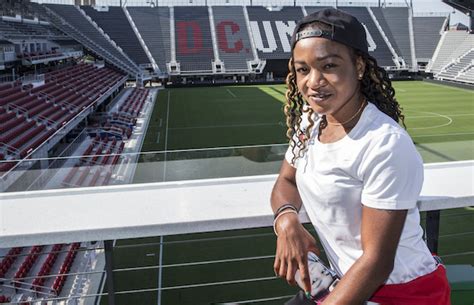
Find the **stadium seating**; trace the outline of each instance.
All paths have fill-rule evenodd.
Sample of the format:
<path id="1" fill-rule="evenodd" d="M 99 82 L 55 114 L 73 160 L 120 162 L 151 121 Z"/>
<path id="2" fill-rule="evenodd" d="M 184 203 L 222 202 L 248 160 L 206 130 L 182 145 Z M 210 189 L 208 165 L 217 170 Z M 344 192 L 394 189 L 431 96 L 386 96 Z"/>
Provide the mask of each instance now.
<path id="1" fill-rule="evenodd" d="M 379 65 L 384 66 L 394 66 L 395 64 L 392 58 L 393 57 L 386 43 L 382 37 L 368 11 L 366 7 L 338 7 L 342 10 L 346 11 L 356 17 L 366 28 L 375 45 L 371 45 L 369 36 L 368 38 L 369 42 L 369 54 L 376 58 Z"/>
<path id="2" fill-rule="evenodd" d="M 473 46 L 474 40 L 474 36 L 465 31 L 448 31 L 443 33 L 443 36 L 439 42 L 438 51 L 433 57 L 433 61 L 431 66 L 429 70 L 432 72 L 437 73 L 441 72 L 444 67 L 461 56 L 469 50 Z"/>
<path id="3" fill-rule="evenodd" d="M 413 24 L 415 39 L 415 44 L 416 54 L 418 61 L 429 62 L 433 56 L 433 54 L 439 41 L 440 41 L 442 26 L 446 18 L 444 17 L 413 17 Z"/>
<path id="4" fill-rule="evenodd" d="M 458 58 L 453 62 L 444 68 L 441 72 L 437 74 L 437 77 L 447 79 L 451 79 L 455 80 L 461 76 L 461 80 L 465 79 L 465 72 L 472 68 L 474 60 L 474 46 L 472 49 Z M 473 82 L 473 79 L 470 81 Z"/>
<path id="5" fill-rule="evenodd" d="M 25 35 L 34 36 L 55 36 L 64 37 L 65 35 L 61 32 L 51 26 L 39 24 L 22 22 L 2 21 L 7 24 L 12 28 L 15 29 L 17 33 Z"/>
<path id="6" fill-rule="evenodd" d="M 10 156 L 7 160 L 23 158 L 33 150 L 38 147 L 57 131 L 85 108 L 91 105 L 121 79 L 123 75 L 108 68 L 99 69 L 91 65 L 82 64 L 45 74 L 45 85 L 34 88 L 30 86 L 22 86 L 18 83 L 7 85 L 1 85 L 0 90 L 0 108 L 0 117 L 5 124 L 1 125 L 6 131 L 1 133 L 0 140 L 0 152 L 2 152 L 2 145 L 9 150 L 3 149 L 3 153 Z M 5 172 L 14 166 L 15 162 L 1 162 L 0 167 L 0 172 Z"/>
<path id="7" fill-rule="evenodd" d="M 82 153 L 82 157 L 74 163 L 63 180 L 62 184 L 64 187 L 77 186 L 88 186 L 105 185 L 109 184 L 115 166 L 118 162 L 124 149 L 125 143 L 122 139 L 126 137 L 130 137 L 139 115 L 150 92 L 145 89 L 134 88 L 119 108 L 119 112 L 112 113 L 103 126 L 97 127 L 96 135 Z"/>
<path id="8" fill-rule="evenodd" d="M 315 12 L 326 8 L 330 8 L 330 6 L 305 6 L 304 9 L 306 10 L 307 14 L 310 14 Z"/>
<path id="9" fill-rule="evenodd" d="M 135 88 L 127 99 L 122 106 L 118 107 L 120 112 L 124 112 L 126 113 L 132 117 L 136 117 L 141 110 L 143 106 L 148 95 L 148 90 L 140 89 Z"/>
<path id="10" fill-rule="evenodd" d="M 113 64 L 134 76 L 141 73 L 141 71 L 137 65 L 127 56 L 116 48 L 90 21 L 83 15 L 79 9 L 71 5 L 45 4 L 46 7 L 62 18 L 62 20 L 54 19 L 55 24 L 62 29 L 66 33 L 77 39 L 88 46 L 95 52 L 102 56 Z"/>
<path id="11" fill-rule="evenodd" d="M 82 154 L 82 157 L 73 166 L 69 171 L 62 183 L 63 187 L 76 186 L 84 186 L 107 185 L 109 182 L 113 167 L 118 161 L 120 154 L 123 150 L 125 143 L 115 138 L 104 137 L 102 140 L 98 134 L 97 135 Z"/>
<path id="12" fill-rule="evenodd" d="M 33 280 L 31 289 L 36 291 L 40 291 L 42 287 L 47 279 L 48 278 L 42 277 L 50 274 L 59 254 L 58 252 L 62 249 L 63 245 L 61 244 L 55 244 L 52 248 L 52 252 L 48 253 L 48 254 L 46 258 L 40 268 L 40 270 L 37 274 L 35 279 Z"/>
<path id="13" fill-rule="evenodd" d="M 207 7 L 178 7 L 174 8 L 175 31 L 176 43 L 176 59 L 180 64 L 180 68 L 181 72 L 212 73 L 213 47 L 211 36 L 208 11 Z"/>
<path id="14" fill-rule="evenodd" d="M 390 7 L 384 8 L 374 7 L 369 9 L 371 9 L 383 31 L 398 56 L 403 58 L 406 64 L 413 67 L 412 60 L 410 42 L 410 36 L 408 20 L 409 16 L 407 7 Z"/>
<path id="15" fill-rule="evenodd" d="M 457 80 L 460 81 L 469 83 L 474 84 L 474 67 L 472 64 L 471 67 L 465 70 L 462 74 L 457 77 Z"/>
<path id="16" fill-rule="evenodd" d="M 252 48 L 243 10 L 246 8 L 240 7 L 236 7 L 214 6 L 213 9 L 214 21 L 220 60 L 224 62 L 225 68 L 227 72 L 232 71 L 248 71 L 247 61 L 254 60 L 253 55 Z"/>
<path id="17" fill-rule="evenodd" d="M 9 303 L 11 300 L 11 298 L 3 295 L 0 295 L 0 303 Z"/>
<path id="18" fill-rule="evenodd" d="M 80 243 L 73 243 L 70 247 L 62 264 L 59 270 L 58 275 L 54 280 L 54 281 L 51 287 L 51 292 L 52 292 L 56 295 L 60 295 L 65 283 L 69 272 L 72 265 L 77 255 L 77 251 L 80 246 Z"/>
<path id="19" fill-rule="evenodd" d="M 0 19 L 0 33 L 2 33 L 4 35 L 12 35 L 12 34 L 16 35 L 20 35 L 21 33 L 14 27 L 13 27 L 8 23 Z"/>
<path id="20" fill-rule="evenodd" d="M 171 61 L 170 23 L 170 15 L 168 7 L 158 7 L 154 8 L 144 7 L 128 7 L 127 9 L 147 46 L 156 63 L 161 71 L 167 71 L 166 64 Z"/>
<path id="21" fill-rule="evenodd" d="M 303 17 L 303 12 L 301 7 L 285 7 L 278 11 L 270 11 L 263 7 L 247 7 L 248 14 L 254 41 L 255 41 L 255 46 L 258 52 L 258 57 L 262 59 L 289 59 L 291 50 L 290 39 L 297 21 Z"/>
<path id="22" fill-rule="evenodd" d="M 9 271 L 11 267 L 17 259 L 19 254 L 23 251 L 21 247 L 17 247 L 15 248 L 11 248 L 5 256 L 0 263 L 0 278 L 3 278 Z"/>
<path id="23" fill-rule="evenodd" d="M 33 246 L 30 251 L 28 255 L 22 263 L 13 277 L 15 281 L 13 285 L 17 287 L 21 286 L 22 280 L 22 278 L 26 277 L 37 260 L 41 251 L 43 247 L 44 246 Z"/>
<path id="24" fill-rule="evenodd" d="M 81 8 L 109 35 L 112 40 L 116 42 L 131 59 L 138 64 L 149 64 L 150 62 L 126 17 L 121 7 L 108 7 L 108 10 L 100 12 L 89 6 L 82 6 Z"/>

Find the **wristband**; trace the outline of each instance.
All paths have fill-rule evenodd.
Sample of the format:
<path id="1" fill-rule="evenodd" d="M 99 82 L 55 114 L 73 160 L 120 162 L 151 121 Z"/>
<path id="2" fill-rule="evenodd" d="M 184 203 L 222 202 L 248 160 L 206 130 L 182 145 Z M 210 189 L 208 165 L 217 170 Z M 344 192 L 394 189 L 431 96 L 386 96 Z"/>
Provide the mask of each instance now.
<path id="1" fill-rule="evenodd" d="M 276 229 L 276 225 L 277 221 L 282 215 L 290 213 L 295 213 L 293 214 L 297 215 L 297 212 L 295 210 L 291 209 L 286 209 L 279 213 L 275 218 L 273 222 L 273 229 L 276 236 L 278 237 L 278 234 Z"/>
<path id="2" fill-rule="evenodd" d="M 295 211 L 297 214 L 298 212 L 298 210 L 294 205 L 290 204 L 285 204 L 283 205 L 277 209 L 277 210 L 274 215 L 274 219 L 276 219 L 281 212 L 287 209 L 291 209 Z"/>

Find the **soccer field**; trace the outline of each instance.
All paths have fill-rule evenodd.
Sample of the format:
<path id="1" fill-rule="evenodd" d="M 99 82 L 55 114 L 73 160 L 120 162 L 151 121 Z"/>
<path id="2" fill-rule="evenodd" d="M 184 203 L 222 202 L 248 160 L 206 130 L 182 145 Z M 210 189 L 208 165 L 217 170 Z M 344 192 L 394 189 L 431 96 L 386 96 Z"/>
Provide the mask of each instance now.
<path id="1" fill-rule="evenodd" d="M 287 142 L 285 135 L 286 130 L 285 119 L 282 109 L 285 99 L 285 85 L 261 85 L 257 86 L 236 86 L 168 89 L 160 91 L 148 129 L 142 151 L 154 151 L 209 148 L 248 145 L 267 145 Z M 394 82 L 397 98 L 404 110 L 408 131 L 418 145 L 426 162 L 436 162 L 469 159 L 473 156 L 463 147 L 472 149 L 474 141 L 474 110 L 473 91 L 426 82 L 414 81 L 410 82 Z"/>
<path id="2" fill-rule="evenodd" d="M 275 238 L 270 228 L 261 228 L 235 231 L 204 233 L 118 241 L 114 251 L 115 269 L 149 266 L 147 270 L 125 271 L 115 271 L 116 292 L 143 289 L 142 293 L 116 295 L 116 304 L 131 304 L 196 305 L 229 303 L 250 304 L 283 304 L 286 296 L 296 293 L 296 289 L 275 278 L 272 270 Z M 173 161 L 188 164 L 187 172 L 198 163 L 187 163 L 196 159 L 210 159 L 215 153 L 207 155 L 202 151 L 198 153 L 188 150 L 219 147 L 283 144 L 283 152 L 286 141 L 283 108 L 285 89 L 284 85 L 264 86 L 231 86 L 225 87 L 168 89 L 160 91 L 151 118 L 142 151 L 146 152 L 137 168 L 135 182 L 163 181 L 177 179 L 173 174 Z M 395 82 L 396 95 L 404 110 L 408 131 L 416 143 L 425 163 L 473 159 L 474 150 L 474 108 L 473 91 L 424 82 Z M 447 264 L 474 264 L 474 210 L 469 208 L 442 211 L 441 215 L 439 253 Z M 266 163 L 271 164 L 266 170 L 276 173 L 280 159 L 265 158 L 257 160 L 251 152 L 232 148 L 230 155 L 223 150 L 216 154 L 224 160 L 231 160 L 241 153 L 260 171 Z M 169 162 L 168 170 L 158 175 L 164 161 Z M 184 150 L 174 155 L 150 152 Z M 454 304 L 470 304 L 455 298 Z M 159 166 L 150 166 L 151 162 L 158 162 Z M 106 298 L 102 298 L 102 304 L 106 304 Z M 208 168 L 203 165 L 198 171 Z M 236 166 L 229 171 L 237 171 Z M 199 173 L 206 178 L 207 173 Z M 176 159 L 189 159 L 182 162 Z"/>

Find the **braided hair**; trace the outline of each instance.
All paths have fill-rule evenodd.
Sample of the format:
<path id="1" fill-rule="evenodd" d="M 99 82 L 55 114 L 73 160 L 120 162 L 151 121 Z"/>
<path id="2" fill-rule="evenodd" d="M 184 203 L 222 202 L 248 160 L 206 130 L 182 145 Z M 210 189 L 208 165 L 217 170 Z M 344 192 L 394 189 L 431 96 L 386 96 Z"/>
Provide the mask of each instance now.
<path id="1" fill-rule="evenodd" d="M 296 159 L 300 158 L 304 153 L 307 147 L 307 143 L 310 137 L 311 131 L 315 123 L 313 117 L 314 111 L 307 105 L 298 89 L 296 81 L 296 73 L 292 55 L 288 64 L 289 72 L 286 78 L 287 89 L 286 92 L 286 103 L 284 109 L 286 117 L 287 130 L 286 135 L 290 142 L 292 148 L 293 156 L 291 164 L 295 164 Z M 355 65 L 357 57 L 361 57 L 365 63 L 365 68 L 363 76 L 360 82 L 360 89 L 362 94 L 366 100 L 371 102 L 381 111 L 406 128 L 401 107 L 395 97 L 395 91 L 393 87 L 386 71 L 378 65 L 376 59 L 369 55 L 361 51 L 348 47 L 351 51 L 351 56 Z M 303 129 L 301 125 L 303 113 L 307 113 L 309 125 Z M 314 27 L 315 25 L 324 29 L 327 25 L 317 22 L 304 27 Z"/>

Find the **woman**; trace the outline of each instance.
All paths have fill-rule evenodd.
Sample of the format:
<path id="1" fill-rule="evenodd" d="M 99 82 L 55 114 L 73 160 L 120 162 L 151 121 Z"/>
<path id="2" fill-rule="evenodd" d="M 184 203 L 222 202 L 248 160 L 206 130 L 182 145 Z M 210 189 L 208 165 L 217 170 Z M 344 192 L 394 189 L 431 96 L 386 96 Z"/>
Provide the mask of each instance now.
<path id="1" fill-rule="evenodd" d="M 423 166 L 422 161 L 406 131 L 398 125 L 404 118 L 387 74 L 368 53 L 365 29 L 353 16 L 335 9 L 325 9 L 304 17 L 295 28 L 292 39 L 292 55 L 289 66 L 286 112 L 290 145 L 271 196 L 271 202 L 275 217 L 274 229 L 277 234 L 277 247 L 274 267 L 275 273 L 295 285 L 295 272 L 299 269 L 306 292 L 311 289 L 306 259 L 309 251 L 319 253 L 315 240 L 299 222 L 297 212 L 303 204 L 325 250 L 330 263 L 342 279 L 321 304 L 362 304 L 368 300 L 384 304 L 449 305 L 449 287 L 443 266 L 435 261 L 422 239 L 422 230 L 419 224 L 419 213 L 416 203 L 423 183 Z"/>

